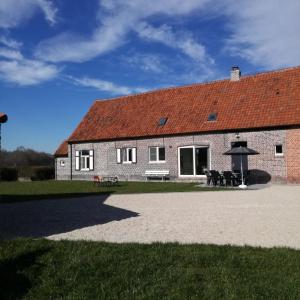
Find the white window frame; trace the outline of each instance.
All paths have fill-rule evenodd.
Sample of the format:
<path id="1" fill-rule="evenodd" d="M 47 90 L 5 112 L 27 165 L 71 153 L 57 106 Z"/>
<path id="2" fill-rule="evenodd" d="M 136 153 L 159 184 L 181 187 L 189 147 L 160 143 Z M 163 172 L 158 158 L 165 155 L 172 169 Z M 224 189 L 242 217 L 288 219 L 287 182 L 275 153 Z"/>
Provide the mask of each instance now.
<path id="1" fill-rule="evenodd" d="M 149 146 L 148 149 L 148 153 L 149 163 L 151 164 L 160 163 L 164 163 L 167 161 L 165 160 L 159 160 L 159 148 L 164 148 L 165 150 L 165 146 Z M 150 151 L 151 148 L 155 148 L 156 150 L 156 160 L 151 160 Z M 165 152 L 165 157 L 166 155 L 166 150 Z"/>
<path id="2" fill-rule="evenodd" d="M 61 167 L 65 167 L 65 161 L 64 160 L 60 160 L 60 165 Z"/>
<path id="3" fill-rule="evenodd" d="M 283 144 L 276 144 L 274 147 L 275 158 L 276 157 L 283 157 L 284 155 L 284 151 Z M 277 146 L 281 146 L 282 148 L 282 153 L 278 153 L 276 149 Z"/>
<path id="4" fill-rule="evenodd" d="M 90 155 L 88 154 L 84 154 L 83 156 L 82 152 L 85 151 L 89 151 L 87 150 L 81 150 L 80 153 L 80 170 L 83 171 L 89 171 L 90 169 L 90 167 L 87 168 L 86 165 L 87 167 L 87 161 L 89 161 L 89 167 L 90 165 Z M 84 161 L 84 164 L 81 162 Z M 82 166 L 85 165 L 85 167 Z"/>
<path id="5" fill-rule="evenodd" d="M 128 164 L 135 164 L 137 161 L 137 148 L 135 147 L 126 147 L 122 148 L 117 148 L 117 163 Z M 118 160 L 118 151 L 120 151 L 121 156 L 121 160 Z M 131 160 L 129 160 L 129 153 L 131 150 Z M 125 158 L 125 152 L 126 154 L 126 161 Z M 120 150 L 118 150 L 118 149 L 122 149 Z"/>
<path id="6" fill-rule="evenodd" d="M 132 148 L 128 147 L 130 148 L 123 148 L 122 151 L 123 149 L 122 154 L 122 162 L 125 164 L 132 164 Z M 131 150 L 131 160 L 129 160 L 129 153 Z M 125 152 L 126 154 L 126 161 L 125 158 Z"/>
<path id="7" fill-rule="evenodd" d="M 94 150 L 88 150 L 84 149 L 82 150 L 78 150 L 78 156 L 77 156 L 79 165 L 77 171 L 93 171 L 94 169 Z M 88 154 L 82 154 L 83 151 L 88 151 Z M 87 167 L 87 162 L 89 159 L 89 167 Z M 85 166 L 83 169 L 82 165 L 84 164 Z M 84 163 L 81 163 L 83 162 L 84 160 Z"/>
<path id="8" fill-rule="evenodd" d="M 208 150 L 208 169 L 211 169 L 211 147 L 208 145 L 193 145 L 191 146 L 182 146 L 178 147 L 177 156 L 178 154 L 178 177 L 185 178 L 191 177 L 196 178 L 206 178 L 206 175 L 196 175 L 196 168 L 195 149 L 198 148 L 207 148 Z M 180 160 L 180 149 L 184 149 L 185 148 L 192 148 L 193 150 L 193 175 L 181 175 Z"/>

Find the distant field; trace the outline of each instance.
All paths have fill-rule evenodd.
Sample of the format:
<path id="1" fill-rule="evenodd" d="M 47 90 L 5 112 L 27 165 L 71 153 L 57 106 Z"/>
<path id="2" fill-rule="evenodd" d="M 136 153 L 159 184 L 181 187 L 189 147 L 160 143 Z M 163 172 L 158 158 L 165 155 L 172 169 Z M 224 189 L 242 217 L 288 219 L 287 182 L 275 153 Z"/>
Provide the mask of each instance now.
<path id="1" fill-rule="evenodd" d="M 121 182 L 115 186 L 95 186 L 91 181 L 35 181 L 31 182 L 0 182 L 0 202 L 10 202 L 30 200 L 69 197 L 77 197 L 102 193 L 108 194 L 115 193 L 123 194 L 128 193 L 141 193 L 176 192 L 212 191 L 229 190 L 226 188 L 214 187 L 199 187 L 197 183 L 185 183 L 163 182 Z"/>
<path id="2" fill-rule="evenodd" d="M 0 299 L 134 299 L 276 299 L 300 299 L 300 251 L 282 248 L 267 249 L 244 247 L 201 245 L 157 244 L 146 245 L 136 244 L 117 244 L 100 242 L 68 241 L 52 241 L 40 239 L 21 239 L 0 242 Z"/>

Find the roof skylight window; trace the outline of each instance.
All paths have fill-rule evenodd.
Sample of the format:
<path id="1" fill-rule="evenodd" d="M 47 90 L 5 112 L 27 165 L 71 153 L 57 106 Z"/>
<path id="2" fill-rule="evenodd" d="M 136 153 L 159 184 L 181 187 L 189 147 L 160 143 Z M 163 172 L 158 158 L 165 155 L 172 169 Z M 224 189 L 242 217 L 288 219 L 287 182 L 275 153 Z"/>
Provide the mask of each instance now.
<path id="1" fill-rule="evenodd" d="M 168 119 L 169 118 L 163 117 L 159 119 L 158 127 L 159 126 L 164 126 L 166 123 Z"/>
<path id="2" fill-rule="evenodd" d="M 207 121 L 216 121 L 217 119 L 217 113 L 215 112 L 211 113 L 210 113 L 208 117 Z"/>

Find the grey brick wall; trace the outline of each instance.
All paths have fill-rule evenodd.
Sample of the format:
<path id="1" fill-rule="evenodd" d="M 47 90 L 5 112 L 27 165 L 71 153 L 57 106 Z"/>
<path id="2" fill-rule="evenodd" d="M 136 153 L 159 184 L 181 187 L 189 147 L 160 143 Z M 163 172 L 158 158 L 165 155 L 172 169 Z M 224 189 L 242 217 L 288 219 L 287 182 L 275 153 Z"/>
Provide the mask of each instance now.
<path id="1" fill-rule="evenodd" d="M 193 145 L 208 146 L 210 155 L 210 169 L 223 170 L 231 170 L 231 157 L 221 154 L 231 148 L 231 142 L 238 141 L 234 133 L 217 134 L 202 134 L 144 139 L 120 141 L 77 144 L 72 145 L 72 153 L 73 157 L 72 161 L 73 179 L 84 179 L 91 180 L 94 175 L 118 175 L 121 180 L 139 180 L 144 179 L 142 176 L 146 170 L 170 170 L 171 179 L 178 179 L 178 147 Z M 247 132 L 240 133 L 239 141 L 247 141 L 248 147 L 257 150 L 261 154 L 254 156 L 249 156 L 248 161 L 248 169 L 262 170 L 270 174 L 273 180 L 285 180 L 287 176 L 285 156 L 281 157 L 275 157 L 275 144 L 282 144 L 285 152 L 286 144 L 286 130 L 273 130 L 271 131 Z M 87 150 L 94 149 L 94 171 L 75 171 L 75 150 Z M 117 164 L 116 157 L 116 149 L 125 147 L 137 147 L 137 164 Z M 166 162 L 157 164 L 149 163 L 148 154 L 148 146 L 165 146 L 166 154 Z M 57 179 L 66 179 L 70 178 L 70 159 L 65 159 L 66 163 L 64 169 L 58 166 L 57 171 Z M 71 153 L 70 146 L 69 147 L 69 154 Z"/>
<path id="2" fill-rule="evenodd" d="M 67 157 L 58 157 L 60 158 L 56 158 L 55 162 L 56 166 L 55 165 L 56 171 L 56 180 L 69 180 L 70 178 L 70 165 L 69 158 Z M 65 166 L 61 166 L 60 162 L 63 161 L 65 164 Z"/>

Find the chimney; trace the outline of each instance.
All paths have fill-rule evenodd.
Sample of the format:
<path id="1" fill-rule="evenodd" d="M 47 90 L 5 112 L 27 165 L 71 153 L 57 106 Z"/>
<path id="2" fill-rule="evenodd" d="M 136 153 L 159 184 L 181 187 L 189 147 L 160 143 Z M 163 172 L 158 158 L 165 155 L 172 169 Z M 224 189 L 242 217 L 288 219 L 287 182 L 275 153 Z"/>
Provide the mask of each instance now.
<path id="1" fill-rule="evenodd" d="M 229 80 L 234 81 L 239 81 L 241 76 L 241 72 L 238 66 L 233 66 L 231 69 L 231 79 Z"/>

